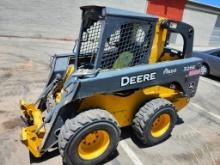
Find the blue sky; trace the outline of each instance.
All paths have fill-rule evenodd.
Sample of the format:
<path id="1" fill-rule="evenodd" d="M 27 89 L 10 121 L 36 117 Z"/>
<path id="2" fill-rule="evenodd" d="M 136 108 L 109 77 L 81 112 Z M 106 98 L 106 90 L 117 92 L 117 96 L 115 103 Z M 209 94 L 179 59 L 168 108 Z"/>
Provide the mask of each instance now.
<path id="1" fill-rule="evenodd" d="M 219 7 L 220 9 L 220 0 L 191 0 L 193 1 L 201 3 L 206 4 L 213 6 Z"/>

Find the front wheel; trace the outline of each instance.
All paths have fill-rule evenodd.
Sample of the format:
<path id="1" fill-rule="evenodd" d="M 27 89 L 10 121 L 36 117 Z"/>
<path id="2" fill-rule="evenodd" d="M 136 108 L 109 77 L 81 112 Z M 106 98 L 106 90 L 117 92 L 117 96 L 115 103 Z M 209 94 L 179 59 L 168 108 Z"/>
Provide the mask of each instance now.
<path id="1" fill-rule="evenodd" d="M 120 130 L 119 126 L 117 122 L 111 114 L 106 111 L 98 109 L 93 109 L 81 113 L 72 119 L 66 121 L 64 126 L 61 129 L 59 136 L 59 147 L 60 153 L 63 158 L 64 162 L 69 165 L 75 165 L 79 164 L 81 165 L 88 164 L 92 165 L 93 164 L 98 164 L 104 161 L 116 148 L 118 144 L 120 137 Z"/>
<path id="2" fill-rule="evenodd" d="M 135 133 L 139 139 L 142 143 L 148 146 L 151 146 L 161 142 L 167 139 L 170 135 L 174 126 L 175 126 L 176 120 L 177 118 L 176 111 L 172 103 L 167 100 L 159 98 L 150 101 L 145 104 L 145 105 L 141 107 L 135 116 L 132 127 Z"/>

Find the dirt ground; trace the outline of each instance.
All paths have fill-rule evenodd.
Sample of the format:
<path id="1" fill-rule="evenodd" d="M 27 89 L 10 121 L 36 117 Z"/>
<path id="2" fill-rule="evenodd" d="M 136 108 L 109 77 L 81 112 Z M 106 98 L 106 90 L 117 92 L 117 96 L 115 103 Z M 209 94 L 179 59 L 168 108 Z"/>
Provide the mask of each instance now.
<path id="1" fill-rule="evenodd" d="M 4 0 L 0 2 L 0 165 L 27 165 L 31 164 L 40 165 L 61 164 L 61 157 L 55 152 L 42 160 L 30 162 L 29 154 L 26 148 L 20 141 L 20 129 L 24 125 L 19 117 L 21 113 L 19 109 L 19 99 L 23 98 L 28 101 L 34 102 L 43 88 L 49 72 L 49 57 L 55 53 L 71 52 L 73 44 L 71 40 L 71 23 L 64 23 L 64 27 L 59 26 L 58 30 L 50 30 L 52 26 L 56 26 L 55 21 L 60 22 L 66 13 L 70 18 L 74 17 L 74 13 L 70 11 L 64 11 L 64 14 L 56 19 L 44 19 L 43 14 L 47 14 L 51 11 L 55 12 L 59 5 L 57 2 L 53 4 L 40 1 L 37 3 L 32 0 L 30 1 L 22 0 L 20 5 L 15 1 Z M 139 165 L 148 164 L 164 164 L 168 165 L 173 164 L 196 164 L 203 165 L 211 164 L 216 165 L 220 164 L 220 106 L 219 102 L 220 94 L 220 79 L 212 77 L 201 78 L 196 96 L 192 99 L 190 104 L 179 113 L 184 123 L 176 125 L 171 137 L 167 141 L 152 147 L 144 147 L 134 138 L 129 128 L 123 129 L 123 136 L 116 153 L 113 156 L 106 164 L 119 165 L 130 165 L 135 164 Z M 64 8 L 76 7 L 67 0 Z M 38 18 L 42 21 L 40 24 L 36 23 Z M 127 4 L 127 8 L 133 8 Z M 36 13 L 31 16 L 32 11 Z M 51 6 L 48 9 L 45 5 Z M 62 40 L 67 37 L 69 40 Z M 136 4 L 135 8 L 139 8 Z M 64 31 L 61 36 L 61 31 Z"/>

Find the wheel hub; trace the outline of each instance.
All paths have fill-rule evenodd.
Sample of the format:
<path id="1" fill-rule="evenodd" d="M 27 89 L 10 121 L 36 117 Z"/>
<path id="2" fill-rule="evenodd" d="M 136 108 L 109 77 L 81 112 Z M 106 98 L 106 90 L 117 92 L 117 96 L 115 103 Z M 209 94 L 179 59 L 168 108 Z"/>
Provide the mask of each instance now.
<path id="1" fill-rule="evenodd" d="M 89 160 L 94 159 L 98 157 L 104 153 L 108 147 L 110 143 L 110 138 L 108 132 L 107 132 L 103 130 L 98 130 L 91 132 L 86 135 L 81 141 L 78 147 L 78 151 L 79 155 L 82 159 Z"/>
<path id="2" fill-rule="evenodd" d="M 201 74 L 204 75 L 207 73 L 207 68 L 204 66 L 202 66 L 200 70 L 201 70 Z"/>
<path id="3" fill-rule="evenodd" d="M 162 114 L 160 115 L 153 121 L 151 129 L 151 135 L 154 137 L 159 137 L 166 133 L 170 126 L 171 120 L 170 115 L 166 114 Z"/>

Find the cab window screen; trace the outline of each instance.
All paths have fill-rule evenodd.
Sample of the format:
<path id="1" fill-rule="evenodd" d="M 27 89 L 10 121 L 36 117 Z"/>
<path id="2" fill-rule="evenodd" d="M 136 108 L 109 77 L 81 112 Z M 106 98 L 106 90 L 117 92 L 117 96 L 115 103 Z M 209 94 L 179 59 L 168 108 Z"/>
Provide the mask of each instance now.
<path id="1" fill-rule="evenodd" d="M 151 40 L 150 39 L 152 32 L 152 27 L 150 23 L 148 24 L 142 24 L 128 23 L 120 26 L 120 28 L 116 29 L 115 30 L 107 39 L 106 44 L 105 42 L 104 53 L 101 62 L 101 68 L 104 69 L 117 69 L 132 66 L 143 63 L 146 63 L 146 61 L 143 61 L 143 57 L 148 53 Z"/>

